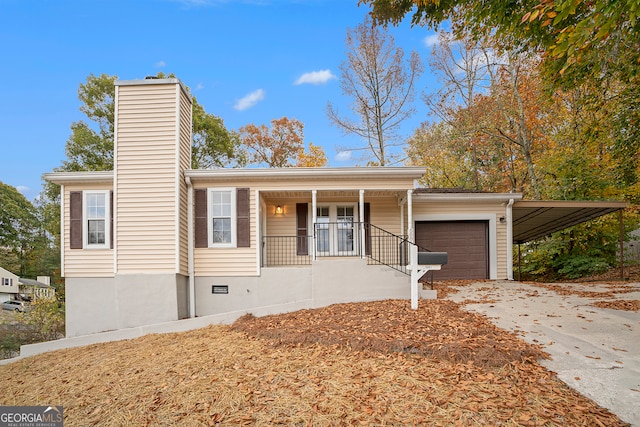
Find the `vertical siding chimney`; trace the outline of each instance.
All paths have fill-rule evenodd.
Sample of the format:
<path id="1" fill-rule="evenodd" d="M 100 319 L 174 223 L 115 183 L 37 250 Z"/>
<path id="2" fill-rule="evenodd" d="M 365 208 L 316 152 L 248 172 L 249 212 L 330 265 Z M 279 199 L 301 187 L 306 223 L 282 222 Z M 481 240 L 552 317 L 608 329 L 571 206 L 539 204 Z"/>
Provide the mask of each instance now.
<path id="1" fill-rule="evenodd" d="M 116 81 L 114 188 L 114 214 L 115 218 L 114 265 L 119 305 L 128 305 L 121 297 L 147 298 L 152 294 L 156 304 L 166 307 L 156 314 L 163 319 L 145 319 L 143 324 L 159 320 L 175 320 L 176 314 L 165 318 L 167 304 L 179 312 L 178 317 L 183 317 L 182 287 L 187 275 L 187 192 L 183 171 L 191 166 L 191 149 L 192 101 L 188 91 L 177 78 Z M 135 304 L 153 305 L 152 301 L 138 300 Z M 140 323 L 136 320 L 124 319 L 125 324 Z"/>

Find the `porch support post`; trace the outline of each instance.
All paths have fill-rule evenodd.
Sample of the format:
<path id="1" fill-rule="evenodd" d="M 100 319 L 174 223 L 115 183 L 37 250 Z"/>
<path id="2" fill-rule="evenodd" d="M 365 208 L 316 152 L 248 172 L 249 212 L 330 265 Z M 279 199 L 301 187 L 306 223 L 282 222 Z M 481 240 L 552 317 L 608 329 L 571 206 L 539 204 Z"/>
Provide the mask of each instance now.
<path id="1" fill-rule="evenodd" d="M 364 193 L 365 191 L 361 189 L 359 192 L 359 209 L 358 214 L 359 212 L 360 236 L 360 254 L 362 259 L 366 258 L 365 257 L 365 236 L 364 213 Z"/>
<path id="2" fill-rule="evenodd" d="M 404 204 L 400 204 L 400 225 L 401 235 L 403 235 L 405 234 L 404 215 Z"/>
<path id="3" fill-rule="evenodd" d="M 414 226 L 413 220 L 412 203 L 412 191 L 410 188 L 407 192 L 407 233 L 409 241 L 415 243 Z"/>
<path id="4" fill-rule="evenodd" d="M 313 234 L 312 241 L 313 245 L 312 246 L 312 259 L 316 260 L 316 248 L 317 246 L 315 229 L 317 220 L 317 190 L 312 190 L 312 222 L 311 229 Z"/>

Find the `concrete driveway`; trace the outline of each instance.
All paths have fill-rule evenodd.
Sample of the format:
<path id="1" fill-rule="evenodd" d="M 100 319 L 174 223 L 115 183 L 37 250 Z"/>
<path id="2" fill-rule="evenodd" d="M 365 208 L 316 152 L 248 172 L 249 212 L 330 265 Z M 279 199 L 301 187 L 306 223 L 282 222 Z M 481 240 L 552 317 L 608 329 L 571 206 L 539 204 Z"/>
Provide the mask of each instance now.
<path id="1" fill-rule="evenodd" d="M 640 300 L 640 284 L 538 284 L 504 281 L 492 281 L 452 287 L 459 291 L 446 297 L 457 302 L 466 302 L 465 309 L 483 314 L 499 327 L 518 333 L 526 341 L 542 345 L 553 359 L 540 362 L 571 387 L 617 415 L 624 421 L 640 427 L 640 311 L 634 311 L 597 307 L 590 304 L 603 301 L 610 302 Z"/>

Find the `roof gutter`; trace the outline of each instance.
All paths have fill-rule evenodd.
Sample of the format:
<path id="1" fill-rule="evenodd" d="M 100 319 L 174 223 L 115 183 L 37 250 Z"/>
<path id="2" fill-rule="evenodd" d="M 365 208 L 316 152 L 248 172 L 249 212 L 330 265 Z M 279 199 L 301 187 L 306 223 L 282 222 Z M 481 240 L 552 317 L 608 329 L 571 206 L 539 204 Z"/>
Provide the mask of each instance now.
<path id="1" fill-rule="evenodd" d="M 42 177 L 48 181 L 57 184 L 80 183 L 113 183 L 114 177 L 113 171 L 83 171 L 79 172 L 59 172 L 45 173 Z"/>
<path id="2" fill-rule="evenodd" d="M 301 168 L 291 167 L 289 168 L 254 168 L 232 169 L 194 170 L 189 170 L 185 171 L 185 175 L 194 181 L 198 180 L 217 179 L 238 179 L 239 177 L 250 178 L 270 178 L 281 179 L 288 178 L 322 178 L 326 179 L 363 178 L 394 178 L 417 179 L 423 176 L 425 172 L 424 167 L 361 167 L 339 168 Z"/>
<path id="3" fill-rule="evenodd" d="M 463 202 L 476 201 L 499 202 L 506 202 L 520 200 L 522 199 L 522 194 L 518 193 L 497 193 L 499 194 L 491 193 L 418 193 L 414 192 L 413 196 L 414 202 L 431 201 L 438 202 Z"/>

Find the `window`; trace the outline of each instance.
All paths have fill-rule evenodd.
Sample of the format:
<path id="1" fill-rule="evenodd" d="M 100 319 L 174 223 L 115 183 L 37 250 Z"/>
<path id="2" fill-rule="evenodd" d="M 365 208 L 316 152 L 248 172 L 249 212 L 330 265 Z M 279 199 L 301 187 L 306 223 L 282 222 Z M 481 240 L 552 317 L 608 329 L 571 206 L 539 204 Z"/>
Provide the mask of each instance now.
<path id="1" fill-rule="evenodd" d="M 5 286 L 12 286 L 12 278 L 2 278 L 2 285 Z"/>
<path id="2" fill-rule="evenodd" d="M 83 224 L 83 235 L 84 247 L 89 248 L 97 248 L 101 249 L 110 247 L 110 229 L 109 225 L 110 217 L 110 199 L 108 191 L 85 191 L 83 194 L 84 217 Z"/>
<path id="3" fill-rule="evenodd" d="M 209 189 L 209 223 L 211 226 L 209 236 L 209 247 L 235 247 L 236 243 L 236 202 L 235 197 L 236 193 L 235 189 Z"/>

